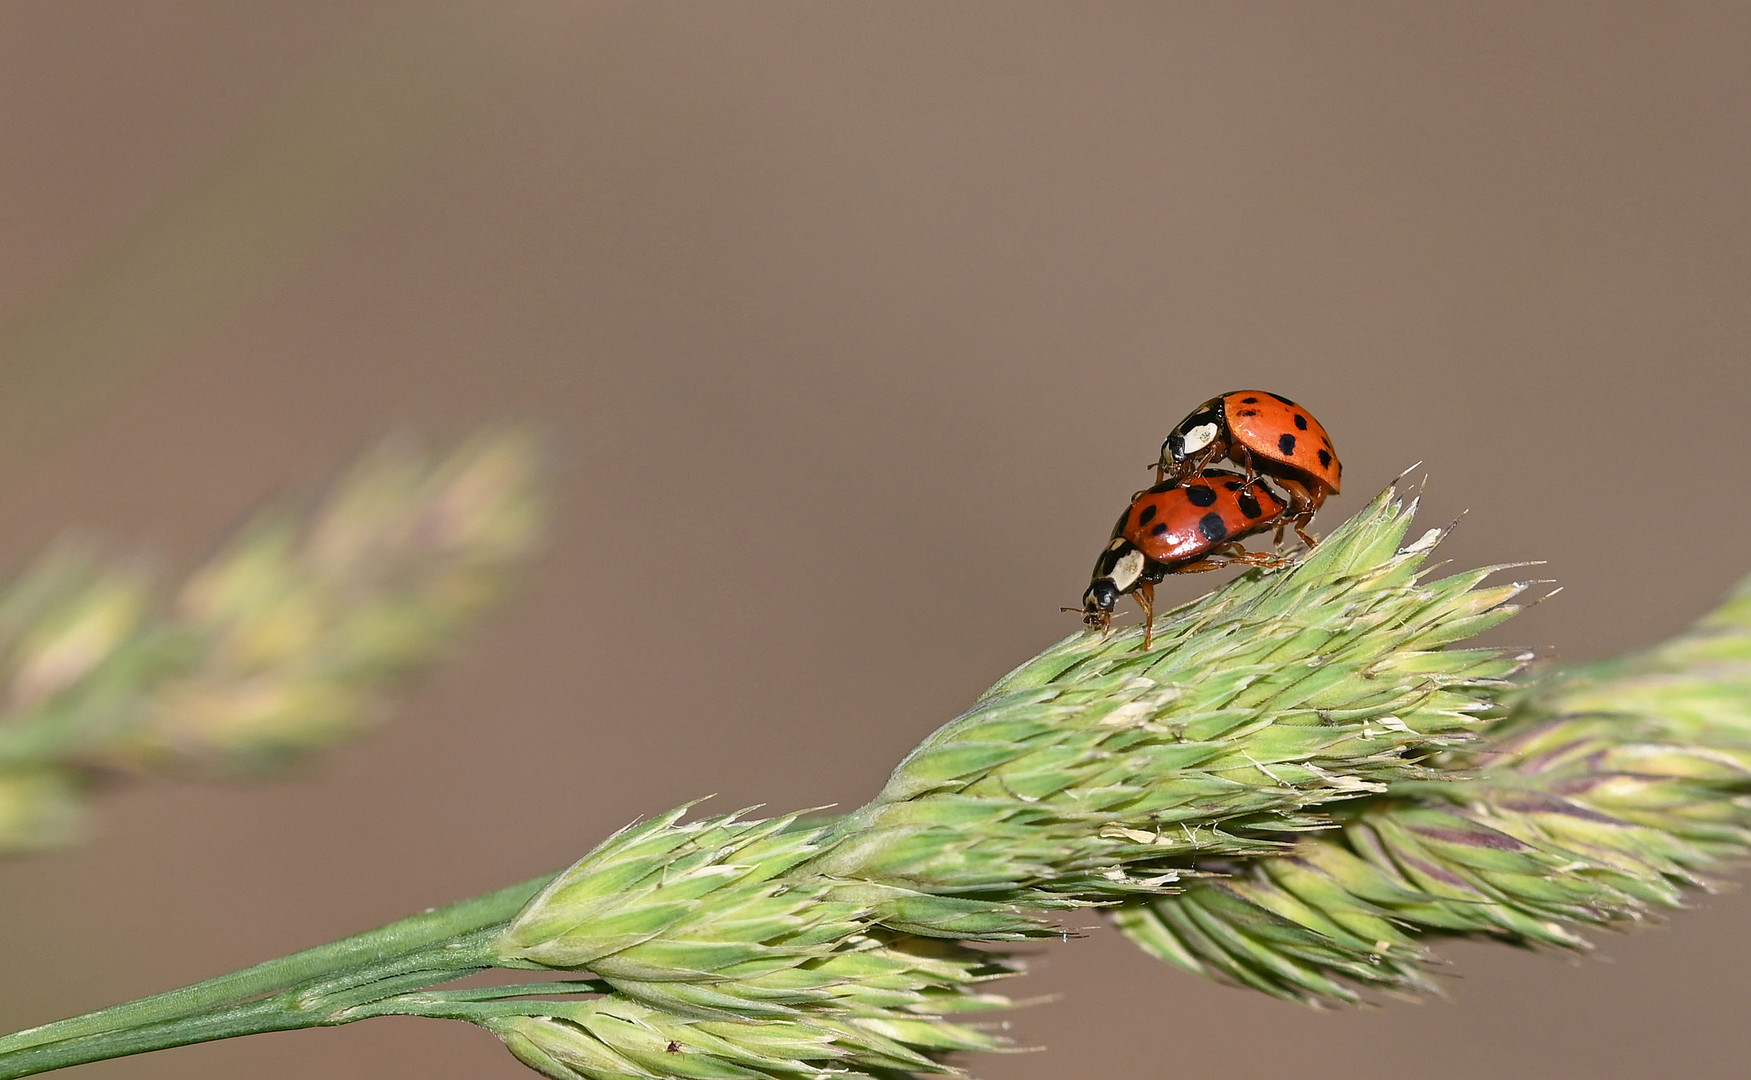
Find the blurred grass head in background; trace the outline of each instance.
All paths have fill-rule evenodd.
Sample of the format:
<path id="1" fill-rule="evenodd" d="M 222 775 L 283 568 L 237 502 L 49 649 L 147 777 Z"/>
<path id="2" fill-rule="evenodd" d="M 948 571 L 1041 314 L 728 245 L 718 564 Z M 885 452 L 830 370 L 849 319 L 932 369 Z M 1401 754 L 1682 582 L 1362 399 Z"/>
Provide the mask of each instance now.
<path id="1" fill-rule="evenodd" d="M 180 583 L 165 585 L 138 560 L 105 555 L 93 544 L 68 542 L 46 552 L 0 590 L 0 851 L 39 849 L 71 840 L 85 791 L 104 780 L 158 773 L 236 776 L 277 768 L 366 731 L 384 717 L 393 683 L 432 659 L 497 598 L 541 543 L 548 509 L 537 441 L 525 430 L 483 431 L 444 451 L 429 451 L 409 436 L 391 438 L 359 458 L 318 500 L 281 504 L 263 510 Z"/>

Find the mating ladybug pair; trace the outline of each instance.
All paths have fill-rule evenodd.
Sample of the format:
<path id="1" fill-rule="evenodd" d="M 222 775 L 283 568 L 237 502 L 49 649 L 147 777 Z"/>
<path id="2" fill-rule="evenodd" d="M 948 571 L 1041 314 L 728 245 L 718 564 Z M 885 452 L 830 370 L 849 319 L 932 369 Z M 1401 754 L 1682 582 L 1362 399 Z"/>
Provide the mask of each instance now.
<path id="1" fill-rule="evenodd" d="M 1278 394 L 1244 390 L 1224 394 L 1200 405 L 1168 434 L 1156 465 L 1158 483 L 1134 496 L 1097 561 L 1081 609 L 1086 625 L 1106 629 L 1119 596 L 1133 595 L 1146 615 L 1145 650 L 1152 635 L 1154 585 L 1170 574 L 1208 571 L 1235 564 L 1275 568 L 1285 562 L 1278 556 L 1247 551 L 1239 541 L 1275 527 L 1278 542 L 1288 526 L 1311 548 L 1316 541 L 1304 528 L 1328 495 L 1339 492 L 1341 464 L 1323 427 L 1304 409 Z M 1243 467 L 1245 474 L 1210 468 L 1224 459 Z"/>

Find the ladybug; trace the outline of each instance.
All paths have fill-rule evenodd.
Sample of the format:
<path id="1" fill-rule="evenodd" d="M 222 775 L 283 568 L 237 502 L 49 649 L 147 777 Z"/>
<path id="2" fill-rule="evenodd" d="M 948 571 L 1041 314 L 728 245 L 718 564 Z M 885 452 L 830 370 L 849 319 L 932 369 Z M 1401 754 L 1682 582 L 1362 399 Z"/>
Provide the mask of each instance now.
<path id="1" fill-rule="evenodd" d="M 1340 493 L 1341 464 L 1325 430 L 1309 412 L 1283 396 L 1263 391 L 1241 390 L 1223 394 L 1200 405 L 1167 435 L 1156 466 L 1158 481 L 1188 477 L 1225 458 L 1245 467 L 1249 479 L 1261 474 L 1272 477 L 1290 496 L 1290 508 L 1282 524 L 1293 526 L 1298 536 L 1311 548 L 1316 541 L 1304 528 L 1328 495 Z"/>
<path id="2" fill-rule="evenodd" d="M 1146 616 L 1144 650 L 1152 639 L 1154 585 L 1168 575 L 1214 570 L 1234 563 L 1274 568 L 1286 562 L 1278 556 L 1246 551 L 1239 540 L 1280 524 L 1290 505 L 1259 479 L 1221 470 L 1209 470 L 1182 480 L 1167 480 L 1135 495 L 1116 525 L 1095 566 L 1081 608 L 1064 609 L 1083 612 L 1085 625 L 1106 631 L 1118 597 L 1133 594 Z"/>

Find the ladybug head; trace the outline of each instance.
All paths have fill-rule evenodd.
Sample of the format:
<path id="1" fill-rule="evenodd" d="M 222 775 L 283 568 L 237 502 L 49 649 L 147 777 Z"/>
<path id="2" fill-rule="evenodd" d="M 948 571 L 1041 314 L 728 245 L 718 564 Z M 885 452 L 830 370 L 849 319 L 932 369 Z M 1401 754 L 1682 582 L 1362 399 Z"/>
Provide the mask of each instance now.
<path id="1" fill-rule="evenodd" d="M 1109 579 L 1096 579 L 1086 591 L 1083 598 L 1084 623 L 1088 626 L 1105 628 L 1110 622 L 1112 613 L 1119 594 L 1117 586 Z"/>

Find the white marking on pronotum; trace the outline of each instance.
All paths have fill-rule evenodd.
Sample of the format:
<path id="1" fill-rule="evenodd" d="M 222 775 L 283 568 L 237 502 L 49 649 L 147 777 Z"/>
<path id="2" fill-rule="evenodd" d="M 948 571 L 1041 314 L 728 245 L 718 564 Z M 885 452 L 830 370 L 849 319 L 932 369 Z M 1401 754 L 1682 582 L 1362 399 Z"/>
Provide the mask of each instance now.
<path id="1" fill-rule="evenodd" d="M 1113 583 L 1121 592 L 1127 590 L 1141 577 L 1145 562 L 1145 557 L 1141 551 L 1134 548 L 1117 560 L 1108 576 Z"/>
<path id="2" fill-rule="evenodd" d="M 1123 536 L 1113 538 L 1108 547 L 1107 551 L 1113 551 L 1125 546 L 1128 542 Z"/>
<path id="3" fill-rule="evenodd" d="M 1214 440 L 1218 432 L 1218 426 L 1212 422 L 1197 426 L 1187 431 L 1184 436 L 1182 452 L 1189 455 L 1205 448 Z"/>

